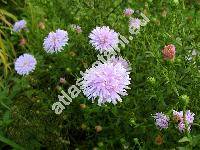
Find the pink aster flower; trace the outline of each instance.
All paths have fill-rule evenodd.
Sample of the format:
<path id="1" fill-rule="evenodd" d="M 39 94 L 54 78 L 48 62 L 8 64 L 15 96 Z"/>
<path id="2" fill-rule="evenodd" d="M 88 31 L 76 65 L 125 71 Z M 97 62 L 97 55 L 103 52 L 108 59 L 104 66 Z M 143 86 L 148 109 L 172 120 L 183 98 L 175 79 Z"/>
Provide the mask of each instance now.
<path id="1" fill-rule="evenodd" d="M 94 29 L 92 31 L 89 36 L 90 40 L 90 44 L 91 43 L 93 47 L 95 47 L 96 50 L 100 51 L 100 53 L 103 53 L 105 51 L 113 51 L 116 46 L 117 46 L 119 42 L 118 35 L 115 31 L 111 29 L 107 26 L 102 26 L 104 27 L 97 27 Z"/>
<path id="2" fill-rule="evenodd" d="M 141 20 L 137 18 L 130 18 L 129 25 L 130 28 L 139 29 L 141 25 Z"/>
<path id="3" fill-rule="evenodd" d="M 34 70 L 37 63 L 36 59 L 31 55 L 29 54 L 24 54 L 20 56 L 19 55 L 19 59 L 18 57 L 14 64 L 15 65 L 15 69 L 19 75 L 27 75 Z"/>
<path id="4" fill-rule="evenodd" d="M 156 113 L 155 116 L 152 117 L 154 117 L 156 126 L 161 129 L 165 129 L 168 128 L 169 122 L 169 117 L 164 114 L 161 112 L 160 113 Z"/>
<path id="5" fill-rule="evenodd" d="M 130 17 L 134 12 L 134 10 L 130 8 L 126 8 L 124 11 L 124 15 Z"/>
<path id="6" fill-rule="evenodd" d="M 82 87 L 84 95 L 85 95 L 90 99 L 95 100 L 93 99 L 98 98 L 98 104 L 100 105 L 105 103 L 106 102 L 117 104 L 117 102 L 121 102 L 122 100 L 120 96 L 124 96 L 128 94 L 127 93 L 126 89 L 129 89 L 128 85 L 130 84 L 130 78 L 129 76 L 130 72 L 129 72 L 123 67 L 121 63 L 114 64 L 108 61 L 104 63 L 99 63 L 98 65 L 91 68 L 87 70 L 86 71 L 83 76 Z"/>
<path id="7" fill-rule="evenodd" d="M 162 51 L 164 60 L 174 60 L 176 51 L 175 48 L 175 46 L 171 44 L 166 46 L 165 46 L 163 50 Z"/>

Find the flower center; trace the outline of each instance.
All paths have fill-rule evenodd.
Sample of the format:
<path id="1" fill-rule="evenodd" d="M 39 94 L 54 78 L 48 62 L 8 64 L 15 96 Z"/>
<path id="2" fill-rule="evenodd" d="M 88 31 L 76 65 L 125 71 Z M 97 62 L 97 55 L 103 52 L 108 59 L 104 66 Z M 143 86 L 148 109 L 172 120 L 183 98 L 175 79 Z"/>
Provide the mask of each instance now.
<path id="1" fill-rule="evenodd" d="M 23 63 L 23 67 L 28 65 L 29 63 L 30 62 L 26 61 Z"/>
<path id="2" fill-rule="evenodd" d="M 100 44 L 102 45 L 106 43 L 108 38 L 107 36 L 102 36 L 104 37 L 100 38 Z"/>

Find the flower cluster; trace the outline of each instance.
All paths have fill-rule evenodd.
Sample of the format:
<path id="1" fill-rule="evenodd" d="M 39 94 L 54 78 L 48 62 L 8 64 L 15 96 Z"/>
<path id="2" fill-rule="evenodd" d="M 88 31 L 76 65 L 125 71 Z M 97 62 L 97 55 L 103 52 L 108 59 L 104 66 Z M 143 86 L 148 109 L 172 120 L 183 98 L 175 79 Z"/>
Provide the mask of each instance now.
<path id="1" fill-rule="evenodd" d="M 191 130 L 191 126 L 194 120 L 194 118 L 195 114 L 191 112 L 189 111 L 191 110 L 187 110 L 184 117 L 183 112 L 184 111 L 178 111 L 180 112 L 173 110 L 173 116 L 176 122 L 177 120 L 178 124 L 178 128 L 180 132 L 189 131 Z M 187 125 L 187 129 L 186 127 Z"/>
<path id="2" fill-rule="evenodd" d="M 178 111 L 180 112 L 173 110 L 173 120 L 177 123 L 178 121 L 178 126 L 177 126 L 180 132 L 185 132 L 187 129 L 188 133 L 191 129 L 191 125 L 193 124 L 195 114 L 191 112 L 189 111 L 191 110 L 187 110 L 185 114 L 186 115 L 183 115 L 183 111 Z M 169 124 L 169 117 L 164 114 L 161 111 L 160 113 L 156 113 L 153 117 L 154 117 L 156 126 L 161 129 L 165 129 L 168 128 Z"/>
<path id="3" fill-rule="evenodd" d="M 44 48 L 47 53 L 54 53 L 62 51 L 64 46 L 69 43 L 67 43 L 68 41 L 68 35 L 67 31 L 62 30 L 58 29 L 57 28 L 56 32 L 50 32 L 48 36 L 44 39 L 44 43 L 43 44 Z"/>
<path id="4" fill-rule="evenodd" d="M 156 126 L 161 129 L 165 129 L 168 128 L 169 122 L 169 117 L 164 114 L 161 112 L 160 113 L 156 113 L 155 116 L 152 117 L 154 117 Z"/>

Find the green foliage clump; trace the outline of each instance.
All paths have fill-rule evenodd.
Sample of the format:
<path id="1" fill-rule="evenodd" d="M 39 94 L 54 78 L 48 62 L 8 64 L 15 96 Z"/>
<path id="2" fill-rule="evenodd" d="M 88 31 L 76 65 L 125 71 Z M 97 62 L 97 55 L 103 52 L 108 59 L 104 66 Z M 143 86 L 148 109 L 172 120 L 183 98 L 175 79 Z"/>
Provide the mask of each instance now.
<path id="1" fill-rule="evenodd" d="M 0 138 L 1 144 L 0 148 L 12 147 L 17 149 L 100 149 L 199 149 L 200 139 L 200 99 L 200 72 L 200 59 L 199 55 L 193 57 L 190 61 L 186 58 L 191 56 L 194 49 L 198 52 L 200 47 L 199 27 L 200 25 L 200 3 L 197 1 L 182 0 L 178 1 L 173 0 L 167 1 L 149 0 L 145 1 L 117 0 L 33 0 L 20 1 L 13 2 L 7 1 L 1 2 L 7 13 L 9 22 L 13 24 L 16 19 L 26 19 L 28 27 L 28 32 L 23 32 L 16 34 L 12 32 L 12 27 L 4 22 L 0 23 L 0 33 L 4 32 L 0 38 L 0 66 L 2 75 L 0 79 Z M 120 47 L 121 55 L 130 61 L 132 69 L 131 72 L 131 88 L 128 92 L 128 96 L 123 97 L 123 102 L 116 105 L 108 104 L 101 106 L 91 102 L 82 93 L 69 104 L 61 115 L 56 115 L 51 109 L 52 104 L 57 101 L 60 94 L 60 89 L 66 91 L 71 85 L 76 84 L 76 80 L 80 75 L 80 71 L 84 71 L 91 66 L 93 62 L 97 60 L 97 53 L 90 43 L 88 36 L 92 29 L 98 26 L 106 25 L 128 38 L 130 34 L 128 28 L 129 20 L 123 14 L 123 10 L 129 7 L 142 12 L 148 17 L 150 21 L 146 26 L 142 27 L 140 31 L 124 48 Z M 170 116 L 173 109 L 178 110 L 190 110 L 195 113 L 195 119 L 190 133 L 180 133 L 172 120 L 168 129 L 164 130 L 160 130 L 156 127 L 152 115 L 158 112 L 163 112 Z M 43 48 L 43 41 L 50 31 L 54 31 L 59 28 L 67 30 L 69 35 L 69 45 L 61 52 L 57 54 L 47 54 Z M 13 63 L 17 57 L 24 53 L 30 53 L 34 55 L 38 62 L 35 71 L 29 75 L 24 77 L 20 76 L 15 72 Z M 162 57 L 162 50 L 164 46 L 173 43 L 176 47 L 176 56 L 174 62 L 164 61 Z M 83 32 L 79 34 L 72 31 L 71 24 L 77 24 L 81 27 Z M 20 46 L 19 41 L 23 38 L 27 40 L 25 46 Z M 66 79 L 66 84 L 61 84 L 59 81 L 61 77 Z M 7 46 L 2 50 L 1 43 Z M 41 22 L 43 26 L 42 30 L 39 25 Z M 0 8 L 0 17 L 2 12 Z M 8 67 L 7 71 L 4 67 Z"/>

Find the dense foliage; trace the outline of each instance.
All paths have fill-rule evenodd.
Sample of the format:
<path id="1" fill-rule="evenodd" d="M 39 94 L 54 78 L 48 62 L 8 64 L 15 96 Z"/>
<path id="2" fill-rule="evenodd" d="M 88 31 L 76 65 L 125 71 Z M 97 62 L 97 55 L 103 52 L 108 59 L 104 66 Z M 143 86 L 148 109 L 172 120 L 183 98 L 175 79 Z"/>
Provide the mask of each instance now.
<path id="1" fill-rule="evenodd" d="M 200 46 L 200 2 L 196 0 L 171 0 L 167 1 L 159 0 L 134 1 L 130 0 L 15 0 L 0 0 L 0 19 L 0 87 L 0 149 L 7 149 L 44 149 L 109 149 L 200 149 L 200 81 L 200 58 L 198 54 Z M 98 53 L 89 42 L 88 34 L 97 26 L 108 26 L 129 39 L 129 19 L 123 15 L 124 8 L 131 8 L 136 11 L 144 13 L 150 20 L 130 42 L 120 49 L 120 55 L 131 63 L 131 86 L 127 96 L 122 97 L 122 102 L 115 105 L 108 103 L 98 107 L 96 100 L 94 103 L 81 93 L 60 115 L 56 115 L 52 109 L 52 104 L 56 102 L 62 90 L 66 91 L 72 85 L 76 84 L 76 79 L 81 77 L 80 71 L 84 71 L 96 61 Z M 153 115 L 161 111 L 172 118 L 172 110 L 190 110 L 196 115 L 190 132 L 180 133 L 172 119 L 168 128 L 163 130 L 156 127 Z M 59 53 L 50 54 L 45 52 L 43 46 L 44 39 L 49 33 L 59 28 L 67 31 L 69 38 L 68 45 Z M 14 68 L 15 59 L 25 53 L 30 53 L 38 60 L 34 72 L 26 76 L 18 75 Z M 168 43 L 176 46 L 176 55 L 174 61 L 165 61 L 162 54 L 162 50 Z M 15 33 L 12 26 L 16 21 L 22 19 L 27 21 L 27 31 Z M 82 32 L 77 34 L 71 27 L 72 23 L 81 26 Z M 133 13 L 134 17 L 142 18 L 138 13 Z M 60 78 L 65 78 L 66 82 L 64 84 L 60 82 Z M 195 50 L 197 55 L 191 54 Z"/>

